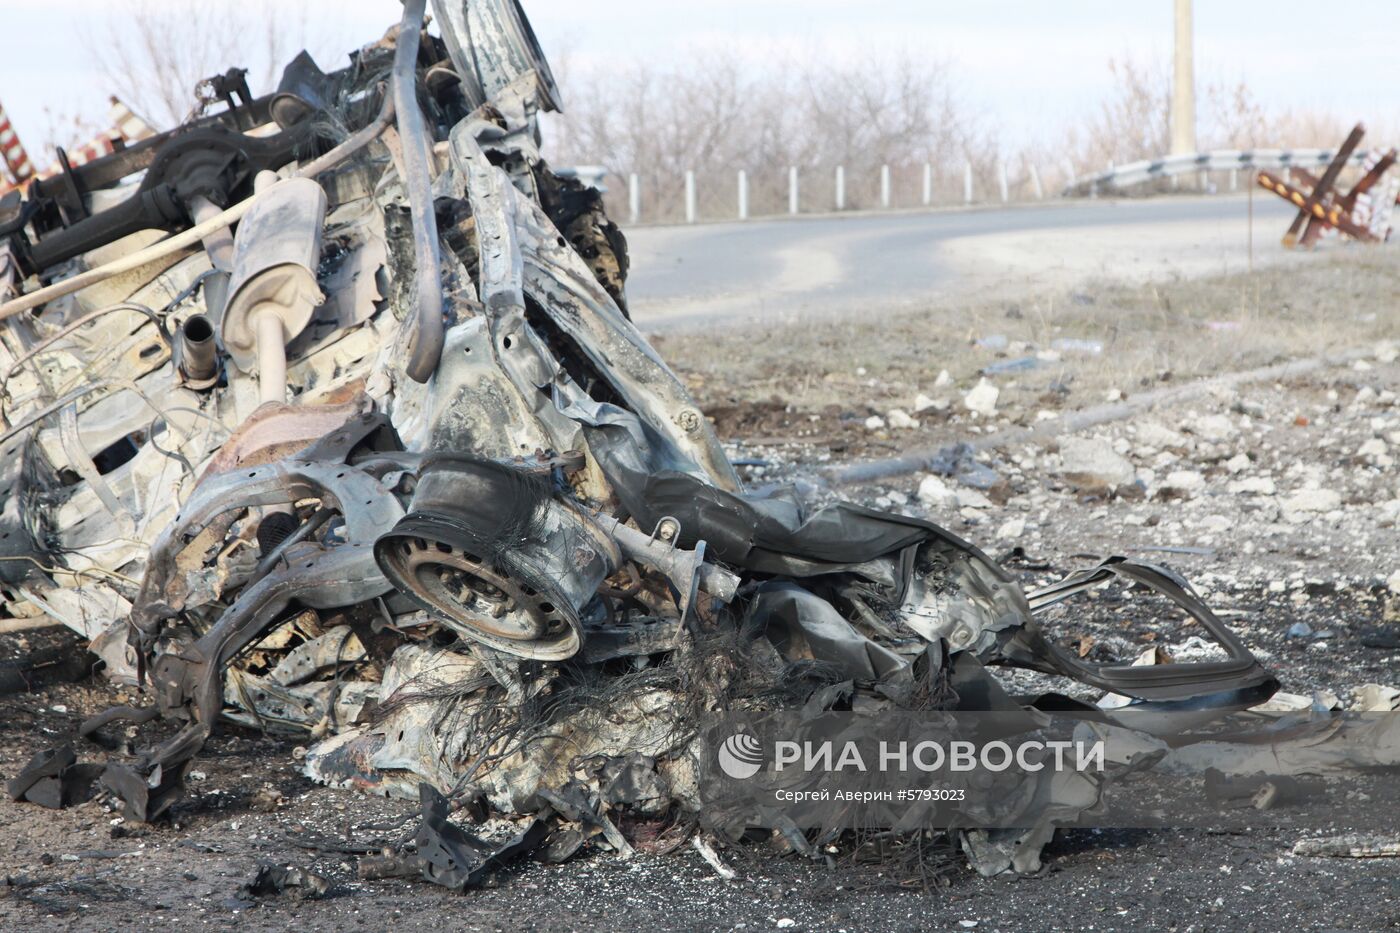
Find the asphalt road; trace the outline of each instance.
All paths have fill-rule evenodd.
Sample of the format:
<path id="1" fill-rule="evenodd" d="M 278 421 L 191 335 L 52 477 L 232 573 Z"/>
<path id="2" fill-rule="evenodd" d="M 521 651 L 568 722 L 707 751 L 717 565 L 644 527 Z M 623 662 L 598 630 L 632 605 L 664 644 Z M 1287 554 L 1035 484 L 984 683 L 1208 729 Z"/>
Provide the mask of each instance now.
<path id="1" fill-rule="evenodd" d="M 853 309 L 882 310 L 953 289 L 969 276 L 969 252 L 974 263 L 980 245 L 1009 234 L 1003 253 L 1043 252 L 1042 262 L 1096 248 L 1111 262 L 1118 249 L 1150 251 L 1154 260 L 1169 261 L 1173 252 L 1216 253 L 1226 234 L 1243 255 L 1248 204 L 1244 195 L 1144 200 L 1062 202 L 1013 208 L 862 214 L 685 226 L 643 227 L 627 230 L 633 261 L 627 289 L 633 315 L 648 331 L 705 326 L 720 320 Z M 1276 198 L 1254 197 L 1256 236 L 1262 247 L 1276 244 L 1275 228 L 1281 230 L 1291 211 Z M 969 238 L 979 238 L 954 261 L 949 248 Z"/>

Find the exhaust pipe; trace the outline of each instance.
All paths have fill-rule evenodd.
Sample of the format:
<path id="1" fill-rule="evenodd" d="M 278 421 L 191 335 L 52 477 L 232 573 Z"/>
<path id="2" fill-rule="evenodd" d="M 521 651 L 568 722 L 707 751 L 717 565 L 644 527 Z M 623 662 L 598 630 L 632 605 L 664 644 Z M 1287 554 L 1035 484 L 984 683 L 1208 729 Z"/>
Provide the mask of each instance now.
<path id="1" fill-rule="evenodd" d="M 218 378 L 218 359 L 213 325 L 207 317 L 201 314 L 195 314 L 186 319 L 179 332 L 178 343 L 180 358 L 179 369 L 186 385 L 191 389 L 204 390 L 213 387 Z"/>

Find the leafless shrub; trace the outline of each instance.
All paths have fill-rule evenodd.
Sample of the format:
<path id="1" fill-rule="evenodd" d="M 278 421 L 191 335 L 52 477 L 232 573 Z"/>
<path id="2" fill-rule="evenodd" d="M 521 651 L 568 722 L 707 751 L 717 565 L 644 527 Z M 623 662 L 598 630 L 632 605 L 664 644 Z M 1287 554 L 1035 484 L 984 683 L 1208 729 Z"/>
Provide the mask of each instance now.
<path id="1" fill-rule="evenodd" d="M 1079 126 L 1070 128 L 1066 148 L 1076 166 L 1099 168 L 1155 157 L 1167 152 L 1170 138 L 1169 114 L 1170 92 L 1170 75 L 1163 63 L 1136 61 L 1126 56 L 1109 60 L 1108 67 L 1113 82 L 1099 109 Z"/>
<path id="2" fill-rule="evenodd" d="M 1169 67 L 1158 61 L 1141 61 L 1124 55 L 1107 62 L 1112 83 L 1097 111 L 1067 133 L 1066 149 L 1078 171 L 1096 171 L 1118 164 L 1156 157 L 1168 153 L 1170 136 L 1169 119 L 1171 80 Z M 1343 116 L 1311 110 L 1272 110 L 1263 104 L 1244 79 L 1231 81 L 1213 80 L 1198 83 L 1197 104 L 1198 147 L 1202 150 L 1272 148 L 1333 147 L 1339 144 L 1356 121 Z M 1387 128 L 1378 124 L 1369 135 L 1377 145 L 1391 138 Z"/>

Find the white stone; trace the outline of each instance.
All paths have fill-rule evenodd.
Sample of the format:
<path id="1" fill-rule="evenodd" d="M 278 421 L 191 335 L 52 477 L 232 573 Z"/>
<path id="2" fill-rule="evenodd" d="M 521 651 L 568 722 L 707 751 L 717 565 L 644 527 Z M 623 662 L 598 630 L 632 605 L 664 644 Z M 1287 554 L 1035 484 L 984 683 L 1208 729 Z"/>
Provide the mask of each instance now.
<path id="1" fill-rule="evenodd" d="M 1000 389 L 983 377 L 977 385 L 964 396 L 963 403 L 967 409 L 984 415 L 989 415 L 995 412 Z"/>
<path id="2" fill-rule="evenodd" d="M 1353 691 L 1353 702 L 1351 709 L 1355 711 L 1370 712 L 1390 712 L 1400 708 L 1400 690 L 1375 683 L 1366 683 Z"/>
<path id="3" fill-rule="evenodd" d="M 993 503 L 981 492 L 975 489 L 963 487 L 955 490 L 956 503 L 960 508 L 983 509 L 992 507 Z"/>
<path id="4" fill-rule="evenodd" d="M 952 509 L 957 507 L 957 494 L 946 485 L 942 479 L 934 475 L 928 475 L 921 481 L 916 494 L 920 503 L 930 509 Z"/>
<path id="5" fill-rule="evenodd" d="M 1388 451 L 1388 447 L 1386 443 L 1382 438 L 1374 437 L 1365 441 L 1357 450 L 1356 454 L 1360 457 L 1376 458 L 1386 455 Z"/>
<path id="6" fill-rule="evenodd" d="M 1139 442 L 1150 447 L 1159 448 L 1182 447 L 1187 445 L 1187 438 L 1180 433 L 1171 429 L 1157 421 L 1146 421 L 1137 426 L 1136 436 Z"/>
<path id="7" fill-rule="evenodd" d="M 1059 471 L 1066 479 L 1078 486 L 1115 488 L 1133 483 L 1136 477 L 1136 470 L 1132 463 L 1116 452 L 1108 442 L 1098 438 L 1068 437 L 1059 442 L 1061 463 Z"/>
<path id="8" fill-rule="evenodd" d="M 1208 441 L 1217 443 L 1229 440 L 1238 435 L 1238 429 L 1228 416 L 1217 414 L 1203 417 L 1194 422 L 1191 426 L 1193 433 Z"/>
<path id="9" fill-rule="evenodd" d="M 996 536 L 1000 539 L 1013 540 L 1020 537 L 1024 532 L 1026 523 L 1024 518 L 1017 517 L 1004 522 L 997 531 Z"/>
<path id="10" fill-rule="evenodd" d="M 1386 364 L 1395 362 L 1400 356 L 1400 350 L 1395 343 L 1383 342 L 1377 345 L 1375 355 L 1378 362 Z"/>
<path id="11" fill-rule="evenodd" d="M 867 430 L 873 431 L 882 429 L 886 427 L 886 423 L 884 419 L 879 416 L 872 415 L 865 420 L 864 425 Z"/>
<path id="12" fill-rule="evenodd" d="M 896 429 L 910 429 L 919 427 L 920 422 L 901 409 L 890 409 L 886 414 L 886 419 L 890 427 Z"/>
<path id="13" fill-rule="evenodd" d="M 1387 588 L 1393 593 L 1400 595 L 1400 569 L 1397 569 L 1387 580 Z"/>
<path id="14" fill-rule="evenodd" d="M 1301 489 L 1285 499 L 1281 504 L 1285 513 L 1301 513 L 1328 512 L 1338 509 L 1341 504 L 1341 495 L 1332 490 L 1317 488 Z"/>
<path id="15" fill-rule="evenodd" d="M 1257 477 L 1249 477 L 1231 482 L 1228 487 L 1228 491 L 1235 494 L 1249 494 L 1271 496 L 1277 492 L 1275 481 L 1270 477 L 1264 475 Z"/>
<path id="16" fill-rule="evenodd" d="M 1248 456 L 1242 453 L 1230 458 L 1225 464 L 1227 470 L 1233 474 L 1237 474 L 1251 467 L 1251 462 Z"/>
<path id="17" fill-rule="evenodd" d="M 938 410 L 940 411 L 948 409 L 948 403 L 946 400 L 936 399 L 922 393 L 916 395 L 913 405 L 913 409 L 916 414 L 929 410 Z"/>
<path id="18" fill-rule="evenodd" d="M 1163 482 L 1163 487 L 1182 493 L 1193 496 L 1203 489 L 1205 485 L 1205 478 L 1201 473 L 1189 470 L 1176 470 L 1167 474 Z"/>
<path id="19" fill-rule="evenodd" d="M 953 381 L 948 371 L 945 369 L 940 371 L 933 384 L 935 388 L 942 388 L 951 385 Z"/>

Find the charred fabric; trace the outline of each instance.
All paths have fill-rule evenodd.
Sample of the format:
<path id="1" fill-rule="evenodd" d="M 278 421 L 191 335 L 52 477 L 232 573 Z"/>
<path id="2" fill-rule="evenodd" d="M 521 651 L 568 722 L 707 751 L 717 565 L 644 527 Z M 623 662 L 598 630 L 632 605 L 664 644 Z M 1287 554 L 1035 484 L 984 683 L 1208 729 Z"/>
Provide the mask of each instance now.
<path id="1" fill-rule="evenodd" d="M 1118 558 L 1032 594 L 977 548 L 932 523 L 840 502 L 813 509 L 792 488 L 746 491 L 697 404 L 626 315 L 626 243 L 593 189 L 550 168 L 539 153 L 538 114 L 560 107 L 560 94 L 516 0 L 433 0 L 440 39 L 424 32 L 425 0 L 407 0 L 401 24 L 327 74 L 304 52 L 287 66 L 277 93 L 254 99 L 237 69 L 203 84 L 204 112 L 180 127 L 11 194 L 2 204 L 0 583 L 11 616 L 49 614 L 87 638 L 109 677 L 141 687 L 149 705 L 112 709 L 82 725 L 83 739 L 114 745 L 109 726 L 137 723 L 156 743 L 84 765 L 72 745 L 41 752 L 9 787 L 12 797 L 58 806 L 102 792 L 120 799 L 130 820 L 168 816 L 206 740 L 222 721 L 308 738 L 305 773 L 325 784 L 422 801 L 423 827 L 395 859 L 441 884 L 468 886 L 513 854 L 541 849 L 566 857 L 587 840 L 626 854 L 634 820 L 669 820 L 733 841 L 755 832 L 809 853 L 820 840 L 773 820 L 760 826 L 700 807 L 698 716 L 724 709 L 1028 709 L 1045 700 L 1010 697 L 988 669 L 1004 664 L 1072 678 L 1151 708 L 1245 708 L 1269 696 L 1276 682 L 1182 581 L 1163 569 Z M 1228 660 L 1152 667 L 1089 664 L 1053 643 L 1036 617 L 1062 599 L 1115 578 L 1154 589 L 1190 614 L 1225 650 Z M 1034 870 L 1052 825 L 982 833 L 968 849 L 981 871 Z M 453 811 L 516 821 L 517 834 L 497 845 L 446 818 Z"/>

